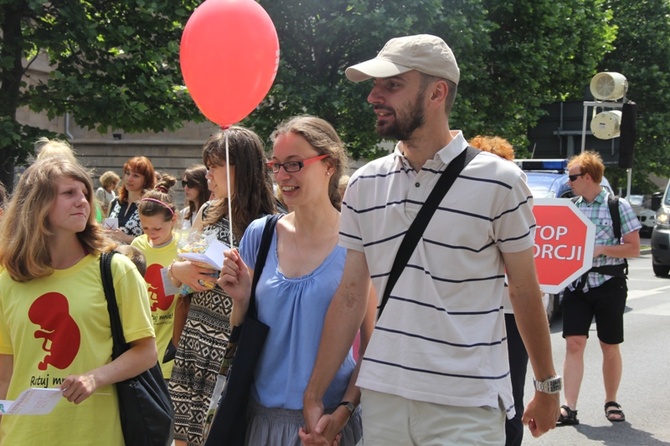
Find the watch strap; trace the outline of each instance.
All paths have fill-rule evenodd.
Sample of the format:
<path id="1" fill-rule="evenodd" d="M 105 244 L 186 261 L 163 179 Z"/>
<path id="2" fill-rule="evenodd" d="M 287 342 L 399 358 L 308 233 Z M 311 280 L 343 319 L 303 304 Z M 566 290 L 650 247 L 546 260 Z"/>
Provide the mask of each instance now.
<path id="1" fill-rule="evenodd" d="M 535 389 L 540 392 L 545 393 L 553 394 L 558 393 L 562 390 L 562 377 L 557 375 L 542 381 L 538 381 L 533 379 Z"/>
<path id="2" fill-rule="evenodd" d="M 349 412 L 349 416 L 353 415 L 354 412 L 356 408 L 354 404 L 352 402 L 348 401 L 343 401 L 338 404 L 338 408 L 340 406 L 344 406 Z"/>

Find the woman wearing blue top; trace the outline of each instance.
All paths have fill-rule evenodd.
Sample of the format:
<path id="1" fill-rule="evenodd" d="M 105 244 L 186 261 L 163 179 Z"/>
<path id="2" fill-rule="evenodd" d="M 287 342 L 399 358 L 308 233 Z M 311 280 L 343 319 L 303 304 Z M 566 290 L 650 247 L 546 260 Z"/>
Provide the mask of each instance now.
<path id="1" fill-rule="evenodd" d="M 303 116 L 294 118 L 278 127 L 273 134 L 273 157 L 268 164 L 286 203 L 293 211 L 279 219 L 256 291 L 259 320 L 270 326 L 270 331 L 255 373 L 251 396 L 246 445 L 301 445 L 299 433 L 304 423 L 302 415 L 303 394 L 315 361 L 326 312 L 341 279 L 344 267 L 345 249 L 338 246 L 340 195 L 338 184 L 347 162 L 344 145 L 330 124 L 319 118 Z M 340 445 L 355 445 L 362 436 L 359 402 L 360 394 L 355 385 L 355 363 L 351 351 L 341 366 L 324 399 L 325 409 L 331 413 L 327 428 L 322 434 L 310 433 L 310 441 L 330 445 L 338 435 Z M 241 325 L 247 310 L 255 262 L 266 218 L 251 222 L 240 243 L 238 252 L 228 251 L 219 283 L 235 301 L 230 325 Z M 373 326 L 374 309 L 362 320 L 361 347 L 365 346 Z"/>

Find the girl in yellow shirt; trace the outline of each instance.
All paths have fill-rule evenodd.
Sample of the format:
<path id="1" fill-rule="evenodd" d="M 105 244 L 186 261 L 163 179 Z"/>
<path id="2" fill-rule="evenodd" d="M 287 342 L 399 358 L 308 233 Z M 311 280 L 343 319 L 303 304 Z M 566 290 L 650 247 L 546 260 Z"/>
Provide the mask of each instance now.
<path id="1" fill-rule="evenodd" d="M 139 203 L 139 218 L 144 234 L 133 241 L 130 245 L 139 249 L 145 256 L 147 268 L 144 277 L 148 286 L 148 292 L 156 337 L 158 351 L 164 378 L 169 379 L 172 371 L 174 354 L 176 347 L 171 344 L 173 332 L 176 297 L 172 287 L 164 284 L 170 284 L 167 274 L 167 268 L 177 256 L 177 239 L 174 235 L 174 230 L 177 224 L 177 211 L 169 192 L 170 188 L 176 183 L 176 179 L 168 175 L 163 175 L 156 187 L 143 195 Z"/>
<path id="2" fill-rule="evenodd" d="M 62 399 L 48 415 L 4 415 L 0 420 L 0 444 L 15 445 L 53 444 L 115 446 L 124 445 L 114 383 L 139 375 L 157 362 L 156 346 L 145 284 L 131 261 L 123 256 L 114 256 L 112 263 L 113 279 L 125 338 L 131 345 L 130 349 L 113 361 L 110 319 L 100 273 L 99 254 L 112 248 L 91 211 L 94 205 L 93 187 L 87 171 L 74 161 L 59 157 L 38 161 L 25 171 L 19 182 L 0 225 L 0 265 L 5 269 L 0 275 L 0 399 L 15 400 L 22 391 L 32 387 L 57 388 L 62 392 Z"/>

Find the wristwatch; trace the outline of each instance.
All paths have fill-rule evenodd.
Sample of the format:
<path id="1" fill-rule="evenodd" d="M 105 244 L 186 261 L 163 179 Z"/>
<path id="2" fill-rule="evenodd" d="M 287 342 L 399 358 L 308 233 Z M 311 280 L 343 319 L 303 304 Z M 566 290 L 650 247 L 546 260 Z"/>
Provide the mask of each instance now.
<path id="1" fill-rule="evenodd" d="M 346 408 L 349 412 L 349 416 L 353 415 L 354 412 L 356 408 L 352 402 L 348 401 L 343 401 L 338 404 L 338 408 L 340 406 L 345 406 Z"/>
<path id="2" fill-rule="evenodd" d="M 536 390 L 540 392 L 551 394 L 559 393 L 562 389 L 563 385 L 562 377 L 557 375 L 542 381 L 537 381 L 533 378 L 534 385 Z"/>

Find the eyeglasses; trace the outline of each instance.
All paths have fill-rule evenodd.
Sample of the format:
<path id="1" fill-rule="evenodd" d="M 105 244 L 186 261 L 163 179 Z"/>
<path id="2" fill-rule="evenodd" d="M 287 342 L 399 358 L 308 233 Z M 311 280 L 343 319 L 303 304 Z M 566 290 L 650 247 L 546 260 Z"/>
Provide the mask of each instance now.
<path id="1" fill-rule="evenodd" d="M 269 169 L 275 174 L 279 173 L 281 166 L 288 173 L 295 173 L 300 171 L 304 167 L 315 162 L 323 159 L 330 156 L 329 154 L 325 154 L 310 158 L 300 161 L 288 161 L 284 163 L 270 162 L 266 164 Z"/>
<path id="2" fill-rule="evenodd" d="M 190 188 L 196 188 L 196 186 L 197 186 L 195 182 L 187 180 L 182 180 L 181 185 L 182 183 L 182 188 L 184 188 L 187 186 Z"/>
<path id="3" fill-rule="evenodd" d="M 573 174 L 568 176 L 570 181 L 573 182 L 577 180 L 577 178 L 585 175 L 585 173 L 580 173 L 578 174 Z"/>

